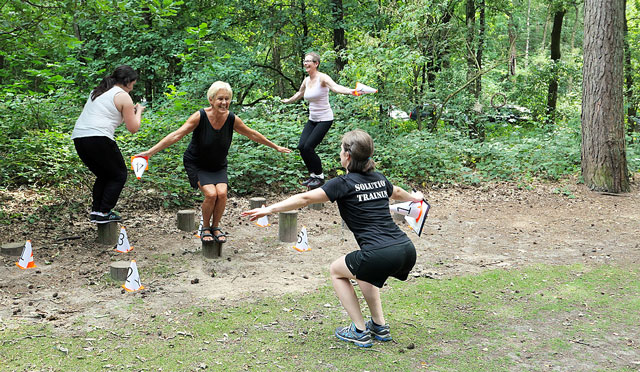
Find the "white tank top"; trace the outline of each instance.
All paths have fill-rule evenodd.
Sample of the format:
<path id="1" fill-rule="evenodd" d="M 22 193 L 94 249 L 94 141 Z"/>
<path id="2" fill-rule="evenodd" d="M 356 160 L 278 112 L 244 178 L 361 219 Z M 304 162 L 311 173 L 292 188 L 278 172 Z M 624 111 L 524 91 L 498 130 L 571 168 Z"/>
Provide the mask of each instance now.
<path id="1" fill-rule="evenodd" d="M 113 140 L 115 129 L 124 121 L 121 113 L 116 107 L 114 101 L 115 95 L 121 92 L 125 92 L 122 88 L 115 86 L 92 101 L 90 95 L 87 101 L 80 116 L 77 120 L 70 139 L 95 136 L 105 136 Z"/>
<path id="2" fill-rule="evenodd" d="M 304 96 L 304 99 L 309 102 L 309 120 L 316 121 L 330 121 L 334 119 L 333 112 L 329 104 L 329 88 L 321 86 L 319 79 L 312 88 L 309 88 L 309 79 L 307 79 Z"/>

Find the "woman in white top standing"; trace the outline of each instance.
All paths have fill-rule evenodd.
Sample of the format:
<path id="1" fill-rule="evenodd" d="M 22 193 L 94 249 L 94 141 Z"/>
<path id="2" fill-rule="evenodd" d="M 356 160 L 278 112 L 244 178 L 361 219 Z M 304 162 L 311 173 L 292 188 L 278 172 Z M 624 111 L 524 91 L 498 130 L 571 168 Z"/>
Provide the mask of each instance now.
<path id="1" fill-rule="evenodd" d="M 112 74 L 104 78 L 100 83 L 91 93 L 80 116 L 77 120 L 71 136 L 78 154 L 82 161 L 96 177 L 93 189 L 93 199 L 90 220 L 97 223 L 104 223 L 121 220 L 120 216 L 111 210 L 116 204 L 127 178 L 127 167 L 120 151 L 114 139 L 114 131 L 123 121 L 130 133 L 136 133 L 140 127 L 142 111 L 145 107 L 139 104 L 134 104 L 129 94 L 137 81 L 138 75 L 132 68 L 125 64 L 116 68 Z"/>
<path id="2" fill-rule="evenodd" d="M 303 64 L 305 70 L 308 75 L 302 83 L 298 92 L 288 99 L 283 99 L 282 103 L 291 103 L 303 98 L 309 102 L 309 119 L 303 130 L 297 147 L 307 168 L 310 173 L 310 177 L 301 183 L 310 189 L 314 189 L 324 184 L 324 177 L 321 160 L 314 150 L 323 139 L 333 123 L 334 115 L 328 100 L 329 90 L 336 93 L 354 95 L 355 90 L 340 85 L 334 82 L 332 78 L 326 74 L 319 71 L 320 57 L 317 53 L 311 52 L 305 56 Z"/>

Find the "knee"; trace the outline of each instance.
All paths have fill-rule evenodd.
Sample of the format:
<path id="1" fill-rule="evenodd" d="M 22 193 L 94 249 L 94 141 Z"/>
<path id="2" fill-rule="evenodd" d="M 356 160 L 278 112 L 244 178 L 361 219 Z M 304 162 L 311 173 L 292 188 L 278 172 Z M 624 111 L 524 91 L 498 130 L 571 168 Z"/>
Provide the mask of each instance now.
<path id="1" fill-rule="evenodd" d="M 218 194 L 215 190 L 211 191 L 207 190 L 203 192 L 205 198 L 205 202 L 211 202 L 217 200 L 218 196 Z"/>

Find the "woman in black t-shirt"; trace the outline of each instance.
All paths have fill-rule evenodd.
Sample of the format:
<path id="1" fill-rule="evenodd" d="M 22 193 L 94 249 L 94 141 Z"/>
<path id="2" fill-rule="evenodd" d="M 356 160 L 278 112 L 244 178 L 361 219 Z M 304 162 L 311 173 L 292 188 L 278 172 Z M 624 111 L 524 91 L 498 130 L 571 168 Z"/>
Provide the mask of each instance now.
<path id="1" fill-rule="evenodd" d="M 192 139 L 183 157 L 183 161 L 192 187 L 200 189 L 204 195 L 204 200 L 202 204 L 202 214 L 203 220 L 201 238 L 203 242 L 214 241 L 221 243 L 226 242 L 226 235 L 221 231 L 219 224 L 226 206 L 228 181 L 227 176 L 227 156 L 231 143 L 234 131 L 249 138 L 253 141 L 263 144 L 283 153 L 290 153 L 290 149 L 276 145 L 267 139 L 261 134 L 245 125 L 241 119 L 229 111 L 233 91 L 228 83 L 217 81 L 212 84 L 207 93 L 210 106 L 193 113 L 182 126 L 168 135 L 150 149 L 137 155 L 149 157 L 179 141 L 187 134 L 193 132 Z"/>
<path id="2" fill-rule="evenodd" d="M 347 133 L 343 136 L 340 156 L 342 166 L 347 169 L 347 174 L 332 179 L 320 188 L 298 194 L 276 204 L 243 212 L 253 220 L 269 214 L 296 209 L 314 203 L 319 203 L 328 201 L 337 202 L 340 214 L 349 228 L 353 232 L 360 249 L 352 252 L 335 260 L 330 267 L 331 280 L 337 295 L 352 321 L 351 325 L 336 329 L 335 335 L 342 340 L 352 342 L 361 347 L 369 347 L 373 344 L 372 337 L 382 341 L 388 341 L 392 339 L 383 314 L 379 290 L 390 275 L 404 281 L 415 264 L 416 256 L 415 249 L 410 239 L 398 227 L 392 219 L 389 209 L 389 198 L 400 201 L 421 201 L 423 197 L 421 191 L 410 194 L 401 188 L 394 186 L 381 174 L 374 171 L 374 162 L 370 159 L 373 152 L 373 141 L 367 132 L 356 130 Z M 371 313 L 371 319 L 365 323 L 359 303 L 350 279 L 356 279 L 364 296 Z"/>

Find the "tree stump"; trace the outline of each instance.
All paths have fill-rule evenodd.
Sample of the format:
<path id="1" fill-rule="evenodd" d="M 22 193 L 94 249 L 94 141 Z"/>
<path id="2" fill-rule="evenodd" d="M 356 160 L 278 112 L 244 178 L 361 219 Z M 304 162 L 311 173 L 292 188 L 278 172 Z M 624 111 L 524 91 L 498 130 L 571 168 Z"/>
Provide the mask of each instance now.
<path id="1" fill-rule="evenodd" d="M 279 212 L 279 240 L 282 242 L 297 242 L 297 211 L 290 211 L 286 212 Z"/>
<path id="2" fill-rule="evenodd" d="M 217 258 L 221 256 L 221 253 L 222 243 L 220 243 L 215 241 L 212 241 L 208 242 L 202 242 L 202 253 L 205 258 Z"/>
<path id="3" fill-rule="evenodd" d="M 186 210 L 179 210 L 177 214 L 177 226 L 179 230 L 184 231 L 190 232 L 194 231 L 197 227 L 196 225 L 196 221 L 195 217 L 196 211 L 192 209 Z"/>
<path id="4" fill-rule="evenodd" d="M 114 281 L 122 282 L 126 281 L 129 269 L 132 264 L 128 261 L 115 261 L 110 264 L 110 275 Z"/>
<path id="5" fill-rule="evenodd" d="M 314 203 L 309 205 L 309 208 L 313 210 L 319 210 L 323 209 L 324 205 L 324 203 Z"/>
<path id="6" fill-rule="evenodd" d="M 266 199 L 262 197 L 253 197 L 249 199 L 250 205 L 250 209 L 260 208 L 261 206 L 266 204 Z"/>
<path id="7" fill-rule="evenodd" d="M 98 244 L 109 245 L 116 245 L 120 231 L 118 222 L 109 222 L 102 224 L 97 224 L 98 228 L 98 236 L 96 240 Z"/>
<path id="8" fill-rule="evenodd" d="M 22 242 L 15 242 L 13 243 L 8 243 L 2 244 L 0 251 L 1 254 L 7 256 L 20 256 L 26 243 Z"/>

